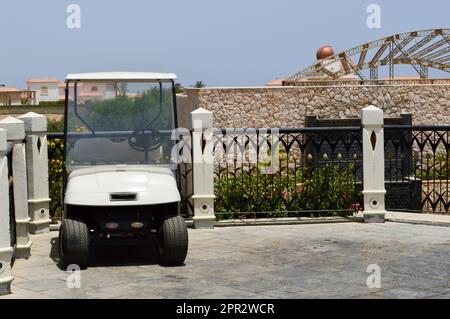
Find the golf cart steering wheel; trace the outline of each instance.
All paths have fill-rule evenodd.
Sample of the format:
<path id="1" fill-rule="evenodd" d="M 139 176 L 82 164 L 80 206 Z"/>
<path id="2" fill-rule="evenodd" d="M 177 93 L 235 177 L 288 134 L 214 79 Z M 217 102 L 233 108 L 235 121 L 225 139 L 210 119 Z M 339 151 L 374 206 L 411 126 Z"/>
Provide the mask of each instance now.
<path id="1" fill-rule="evenodd" d="M 147 129 L 140 129 L 132 132 L 132 133 L 128 138 L 128 142 L 131 148 L 137 151 L 142 152 L 149 152 L 158 149 L 161 145 L 160 141 L 160 137 L 153 133 L 155 130 Z"/>

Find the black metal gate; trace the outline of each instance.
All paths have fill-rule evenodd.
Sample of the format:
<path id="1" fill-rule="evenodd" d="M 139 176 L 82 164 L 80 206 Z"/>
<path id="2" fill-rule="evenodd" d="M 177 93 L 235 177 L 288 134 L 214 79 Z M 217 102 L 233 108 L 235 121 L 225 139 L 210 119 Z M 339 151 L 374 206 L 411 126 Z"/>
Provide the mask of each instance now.
<path id="1" fill-rule="evenodd" d="M 412 114 L 402 114 L 397 118 L 384 118 L 385 127 L 394 127 L 397 129 L 389 129 L 384 131 L 385 141 L 385 187 L 387 191 L 386 202 L 386 209 L 391 210 L 414 211 L 420 211 L 422 206 L 420 197 L 421 187 L 420 181 L 410 178 L 413 174 L 413 169 L 411 164 L 412 158 L 412 149 L 407 146 L 411 144 L 411 132 L 405 128 L 412 126 Z M 359 118 L 349 119 L 318 119 L 317 116 L 307 116 L 305 121 L 307 126 L 311 126 L 327 128 L 334 126 L 359 126 L 361 122 Z M 362 175 L 363 172 L 362 167 L 362 148 L 355 148 L 351 151 L 358 160 L 354 162 L 357 167 L 357 172 Z M 359 183 L 357 191 L 362 191 L 363 185 Z M 330 152 L 326 148 L 322 148 L 320 152 Z M 339 140 L 339 135 L 334 135 L 334 140 Z M 360 140 L 361 145 L 363 140 Z"/>
<path id="2" fill-rule="evenodd" d="M 387 193 L 387 199 L 394 203 L 389 209 L 393 210 L 423 213 L 437 213 L 448 214 L 450 206 L 450 176 L 449 172 L 450 158 L 450 126 L 413 126 L 385 125 L 385 154 L 386 176 L 386 186 L 394 179 L 397 183 L 396 187 L 390 188 L 386 187 Z"/>
<path id="3" fill-rule="evenodd" d="M 16 225 L 15 218 L 14 197 L 14 184 L 12 170 L 12 149 L 8 154 L 7 158 L 8 164 L 8 172 L 9 194 L 9 206 L 10 228 L 10 243 L 11 247 L 15 248 L 16 244 Z"/>

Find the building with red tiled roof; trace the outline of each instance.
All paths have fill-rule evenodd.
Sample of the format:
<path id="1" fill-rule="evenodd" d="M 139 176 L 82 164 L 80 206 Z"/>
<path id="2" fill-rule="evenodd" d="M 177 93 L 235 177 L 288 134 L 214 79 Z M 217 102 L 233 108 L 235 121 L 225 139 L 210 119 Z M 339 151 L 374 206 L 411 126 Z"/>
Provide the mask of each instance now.
<path id="1" fill-rule="evenodd" d="M 0 106 L 10 106 L 26 104 L 33 104 L 35 100 L 35 91 L 25 91 L 18 88 L 6 87 L 0 87 Z"/>
<path id="2" fill-rule="evenodd" d="M 39 83 L 45 83 L 43 84 L 50 83 L 55 83 L 59 84 L 61 82 L 57 79 L 53 78 L 34 78 L 32 79 L 28 79 L 26 82 L 26 84 Z"/>
<path id="3" fill-rule="evenodd" d="M 281 78 L 283 79 L 276 79 L 269 81 L 271 82 L 266 83 L 265 87 L 266 86 L 272 87 L 275 86 L 282 86 L 283 84 L 283 80 L 285 79 Z"/>
<path id="4" fill-rule="evenodd" d="M 77 94 L 79 102 L 82 102 L 90 100 L 101 100 L 107 98 L 114 98 L 116 95 L 116 88 L 114 84 L 110 83 L 78 83 L 77 88 Z M 66 83 L 59 83 L 59 100 L 63 101 L 65 97 L 65 93 Z M 69 83 L 69 97 L 73 96 L 74 83 Z"/>

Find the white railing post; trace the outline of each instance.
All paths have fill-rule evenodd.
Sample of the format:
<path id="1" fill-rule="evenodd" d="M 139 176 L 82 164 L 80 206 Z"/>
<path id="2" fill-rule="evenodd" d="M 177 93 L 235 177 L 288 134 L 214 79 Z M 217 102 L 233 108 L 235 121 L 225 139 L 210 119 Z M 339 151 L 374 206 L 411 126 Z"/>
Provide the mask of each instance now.
<path id="1" fill-rule="evenodd" d="M 12 153 L 12 171 L 13 181 L 14 203 L 14 212 L 16 228 L 16 245 L 14 253 L 14 258 L 27 258 L 30 256 L 31 244 L 29 237 L 29 224 L 30 220 L 28 212 L 28 196 L 27 173 L 26 159 L 24 139 L 25 139 L 25 129 L 24 122 L 18 119 L 12 117 L 8 117 L 0 122 L 0 127 L 7 130 L 7 141 L 13 144 Z"/>
<path id="2" fill-rule="evenodd" d="M 8 150 L 6 130 L 0 128 L 0 295 L 10 294 L 11 290 L 11 283 L 14 279 L 11 275 L 11 261 L 13 253 L 13 249 L 11 246 L 9 201 L 9 192 L 8 169 L 7 154 Z"/>
<path id="3" fill-rule="evenodd" d="M 213 115 L 211 111 L 201 108 L 191 112 L 193 128 L 192 140 L 193 154 L 193 195 L 194 215 L 193 219 L 195 228 L 214 228 L 215 221 L 214 206 L 214 168 L 213 145 Z"/>
<path id="4" fill-rule="evenodd" d="M 371 105 L 361 110 L 361 119 L 363 130 L 363 164 L 364 186 L 363 194 L 364 198 L 364 221 L 370 223 L 385 223 L 385 196 L 386 192 L 385 187 L 384 151 L 383 110 Z"/>
<path id="5" fill-rule="evenodd" d="M 30 224 L 30 232 L 34 234 L 46 232 L 50 231 L 49 202 L 50 202 L 49 193 L 47 139 L 47 121 L 46 116 L 30 112 L 19 117 L 25 124 L 25 130 L 27 134 L 26 141 L 27 174 L 28 180 L 28 205 L 29 215 L 31 219 Z"/>

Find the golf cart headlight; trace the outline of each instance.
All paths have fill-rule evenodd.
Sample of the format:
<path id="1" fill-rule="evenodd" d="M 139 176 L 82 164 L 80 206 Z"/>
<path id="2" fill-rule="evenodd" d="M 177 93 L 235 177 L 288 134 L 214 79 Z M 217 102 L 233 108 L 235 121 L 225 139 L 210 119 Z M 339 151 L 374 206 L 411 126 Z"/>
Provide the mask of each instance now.
<path id="1" fill-rule="evenodd" d="M 131 227 L 134 229 L 139 229 L 144 227 L 144 223 L 142 222 L 140 222 L 136 221 L 138 222 L 133 222 L 131 223 Z"/>
<path id="2" fill-rule="evenodd" d="M 110 230 L 111 230 L 115 229 L 119 227 L 119 224 L 115 222 L 109 222 L 105 224 L 105 227 Z"/>

